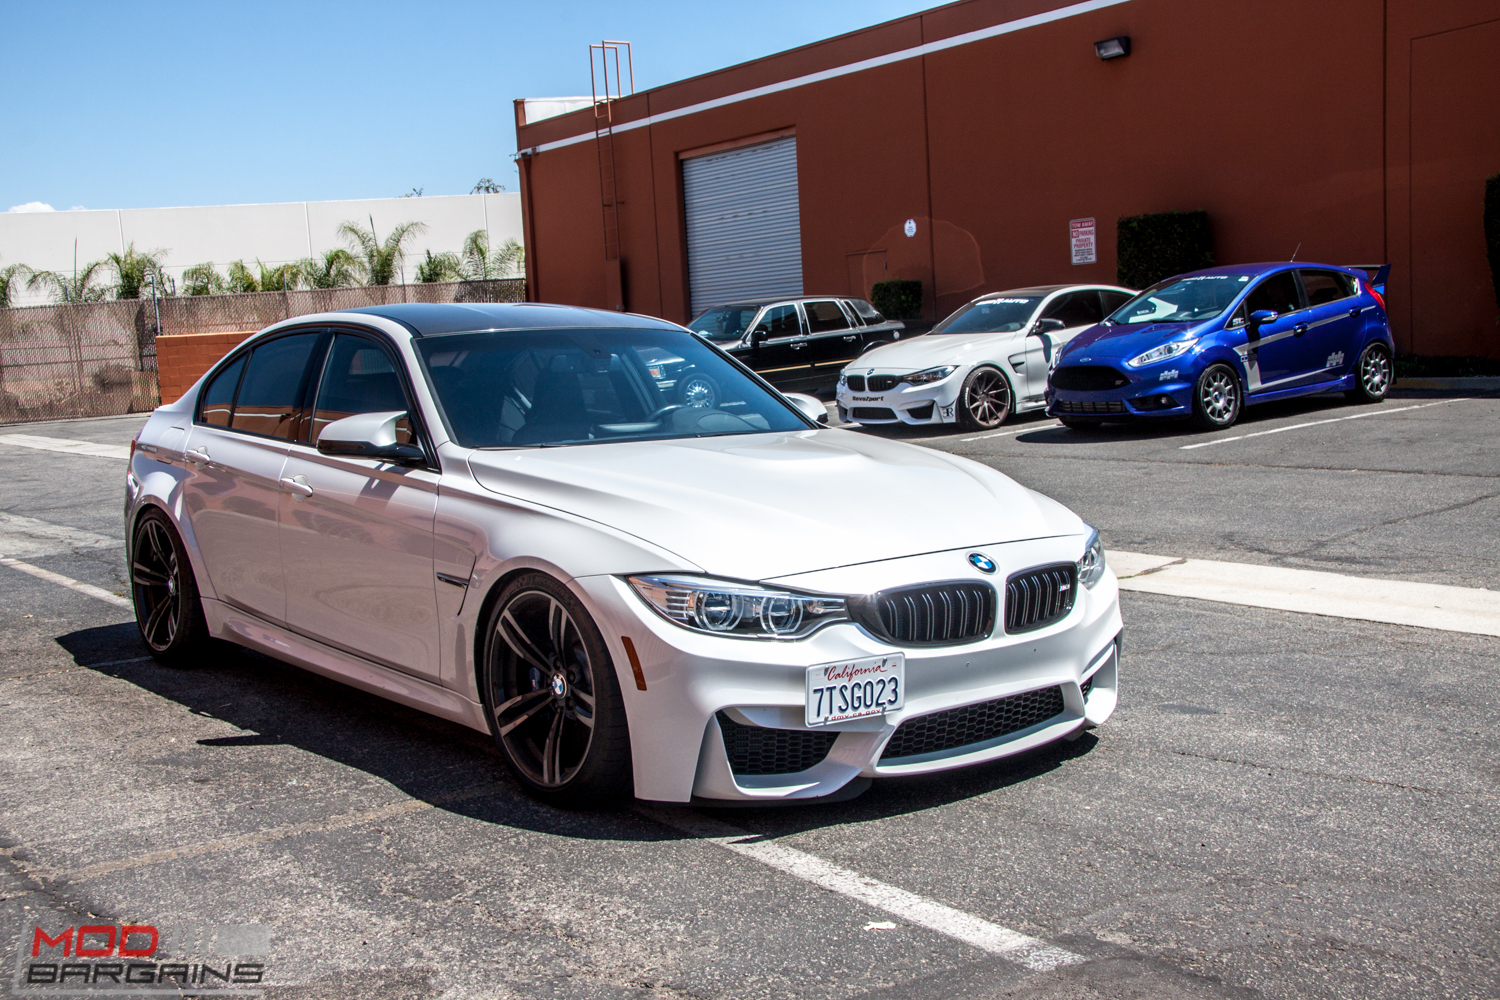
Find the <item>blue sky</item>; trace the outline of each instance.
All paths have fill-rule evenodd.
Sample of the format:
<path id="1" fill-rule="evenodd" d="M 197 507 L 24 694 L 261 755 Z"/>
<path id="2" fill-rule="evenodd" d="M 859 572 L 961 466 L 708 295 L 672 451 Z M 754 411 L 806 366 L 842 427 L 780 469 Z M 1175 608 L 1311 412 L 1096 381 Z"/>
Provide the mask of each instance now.
<path id="1" fill-rule="evenodd" d="M 637 89 L 648 88 L 905 15 L 935 5 L 911 0 L 763 0 L 753 4 L 713 2 L 349 3 L 43 3 L 0 0 L 5 41 L 0 76 L 7 112 L 0 152 L 0 209 L 30 203 L 96 209 L 386 197 L 421 188 L 428 194 L 464 194 L 484 175 L 515 191 L 513 98 L 588 94 L 588 43 L 606 37 L 634 42 Z"/>

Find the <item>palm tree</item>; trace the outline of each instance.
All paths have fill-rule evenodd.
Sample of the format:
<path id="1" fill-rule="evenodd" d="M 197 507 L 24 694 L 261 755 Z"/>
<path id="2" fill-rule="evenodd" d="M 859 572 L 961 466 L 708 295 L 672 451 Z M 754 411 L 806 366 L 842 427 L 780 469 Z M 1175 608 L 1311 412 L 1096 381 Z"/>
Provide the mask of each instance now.
<path id="1" fill-rule="evenodd" d="M 236 293 L 250 293 L 260 291 L 259 282 L 255 274 L 245 264 L 241 259 L 230 263 L 227 270 L 226 283 L 227 292 Z"/>
<path id="2" fill-rule="evenodd" d="M 191 296 L 222 294 L 227 290 L 227 284 L 223 276 L 217 271 L 212 262 L 206 262 L 195 265 L 184 270 L 182 276 L 183 285 L 182 290 L 184 295 Z"/>
<path id="3" fill-rule="evenodd" d="M 71 276 L 55 271 L 31 271 L 27 283 L 27 288 L 33 290 L 40 289 L 50 291 L 66 303 L 102 301 L 108 297 L 110 287 L 101 281 L 109 261 L 101 259 L 86 264 Z"/>
<path id="4" fill-rule="evenodd" d="M 0 269 L 0 308 L 10 308 L 13 304 L 15 290 L 34 273 L 26 264 L 17 263 Z"/>
<path id="5" fill-rule="evenodd" d="M 116 299 L 138 299 L 149 278 L 154 278 L 159 293 L 165 293 L 168 285 L 162 272 L 162 262 L 168 251 L 161 249 L 146 251 L 136 251 L 132 240 L 123 254 L 107 253 L 103 263 L 115 273 L 116 281 L 112 288 Z"/>
<path id="6" fill-rule="evenodd" d="M 408 222 L 397 225 L 383 242 L 378 239 L 371 216 L 368 231 L 349 220 L 338 226 L 338 234 L 347 241 L 360 266 L 365 285 L 390 285 L 406 255 L 406 244 L 414 237 L 426 231 L 427 225 L 421 222 Z"/>
<path id="7" fill-rule="evenodd" d="M 286 263 L 271 268 L 257 259 L 258 279 L 259 290 L 263 292 L 274 291 L 293 291 L 300 282 L 301 274 L 298 264 Z"/>
<path id="8" fill-rule="evenodd" d="M 460 278 L 469 281 L 490 280 L 509 277 L 524 263 L 524 248 L 515 240 L 508 240 L 499 249 L 491 249 L 488 232 L 482 229 L 471 232 L 465 239 L 461 253 Z"/>
<path id="9" fill-rule="evenodd" d="M 440 253 L 435 255 L 427 249 L 425 259 L 419 263 L 416 272 L 416 280 L 420 283 L 431 283 L 461 280 L 461 262 L 459 256 L 453 253 Z"/>
<path id="10" fill-rule="evenodd" d="M 327 289 L 353 286 L 359 283 L 359 261 L 349 251 L 342 248 L 335 248 L 325 252 L 321 257 L 308 257 L 299 262 L 297 266 L 303 280 L 313 289 Z"/>

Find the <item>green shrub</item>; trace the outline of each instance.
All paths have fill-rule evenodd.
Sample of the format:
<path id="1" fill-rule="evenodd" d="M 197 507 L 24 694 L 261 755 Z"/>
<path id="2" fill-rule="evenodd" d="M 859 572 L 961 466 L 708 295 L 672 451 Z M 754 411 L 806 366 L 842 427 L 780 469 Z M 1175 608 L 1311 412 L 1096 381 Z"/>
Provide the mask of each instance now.
<path id="1" fill-rule="evenodd" d="M 886 318 L 900 320 L 914 319 L 920 314 L 922 306 L 922 282 L 915 280 L 896 280 L 892 279 L 875 283 L 872 288 L 871 299 L 872 305 Z"/>
<path id="2" fill-rule="evenodd" d="M 1500 305 L 1500 173 L 1487 178 L 1485 189 L 1484 216 L 1484 225 L 1488 257 L 1497 304 Z"/>
<path id="3" fill-rule="evenodd" d="M 1117 234 L 1117 271 L 1119 284 L 1129 288 L 1142 289 L 1167 277 L 1212 266 L 1214 259 L 1208 214 L 1204 211 L 1154 213 L 1119 218 Z"/>

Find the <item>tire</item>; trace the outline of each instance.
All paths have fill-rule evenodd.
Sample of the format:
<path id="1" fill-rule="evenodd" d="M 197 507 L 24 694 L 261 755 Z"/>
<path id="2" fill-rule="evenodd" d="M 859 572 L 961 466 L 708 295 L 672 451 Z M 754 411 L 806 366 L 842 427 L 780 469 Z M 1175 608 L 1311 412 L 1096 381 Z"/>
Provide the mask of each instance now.
<path id="1" fill-rule="evenodd" d="M 1063 417 L 1061 416 L 1057 418 L 1062 425 L 1071 429 L 1081 431 L 1089 431 L 1098 430 L 1102 425 L 1102 420 L 1073 417 Z"/>
<path id="2" fill-rule="evenodd" d="M 677 386 L 679 401 L 682 405 L 692 407 L 715 408 L 720 397 L 720 389 L 716 381 L 707 375 L 691 373 Z"/>
<path id="3" fill-rule="evenodd" d="M 1241 412 L 1243 398 L 1238 376 L 1228 364 L 1217 363 L 1209 366 L 1199 377 L 1194 386 L 1192 420 L 1195 426 L 1204 430 L 1218 430 L 1230 427 L 1236 422 Z"/>
<path id="4" fill-rule="evenodd" d="M 548 575 L 532 572 L 517 577 L 503 588 L 489 617 L 482 682 L 492 730 L 501 753 L 517 780 L 534 796 L 552 804 L 570 808 L 598 808 L 634 792 L 627 721 L 614 666 L 600 632 L 581 603 L 564 585 Z"/>
<path id="5" fill-rule="evenodd" d="M 131 550 L 132 597 L 138 628 L 154 659 L 165 665 L 179 667 L 195 665 L 208 651 L 211 641 L 193 571 L 184 544 L 169 518 L 157 508 L 148 508 L 137 520 Z"/>
<path id="6" fill-rule="evenodd" d="M 1368 345 L 1361 354 L 1355 366 L 1356 388 L 1346 391 L 1346 397 L 1357 403 L 1376 403 L 1386 399 L 1394 381 L 1392 360 L 1386 345 L 1378 341 Z"/>
<path id="7" fill-rule="evenodd" d="M 962 427 L 972 430 L 992 429 L 1004 423 L 1012 411 L 1014 396 L 1009 380 L 1001 370 L 988 366 L 974 368 L 965 379 L 957 401 L 959 422 Z"/>

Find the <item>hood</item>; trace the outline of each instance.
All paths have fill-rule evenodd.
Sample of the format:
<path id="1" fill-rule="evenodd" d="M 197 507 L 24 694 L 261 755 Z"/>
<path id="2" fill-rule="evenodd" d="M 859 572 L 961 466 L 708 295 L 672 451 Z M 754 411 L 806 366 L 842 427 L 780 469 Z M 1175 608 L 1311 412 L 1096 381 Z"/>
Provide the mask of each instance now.
<path id="1" fill-rule="evenodd" d="M 1021 332 L 966 334 L 928 334 L 898 341 L 869 350 L 845 366 L 844 372 L 859 374 L 872 368 L 880 372 L 907 373 L 949 364 L 960 365 L 993 357 L 1005 350 L 1003 346 L 1021 336 Z"/>
<path id="2" fill-rule="evenodd" d="M 965 547 L 1082 532 L 1081 522 L 1069 512 L 984 465 L 923 448 L 842 430 L 824 430 L 536 449 L 473 452 L 468 460 L 475 478 L 485 489 L 606 524 L 670 551 L 709 574 L 747 580 L 761 580 L 821 569 Z"/>
<path id="3" fill-rule="evenodd" d="M 1097 325 L 1082 332 L 1067 343 L 1060 360 L 1075 363 L 1081 355 L 1100 361 L 1132 358 L 1154 347 L 1183 335 L 1189 335 L 1196 329 L 1192 323 L 1155 323 L 1142 326 L 1115 326 Z"/>

